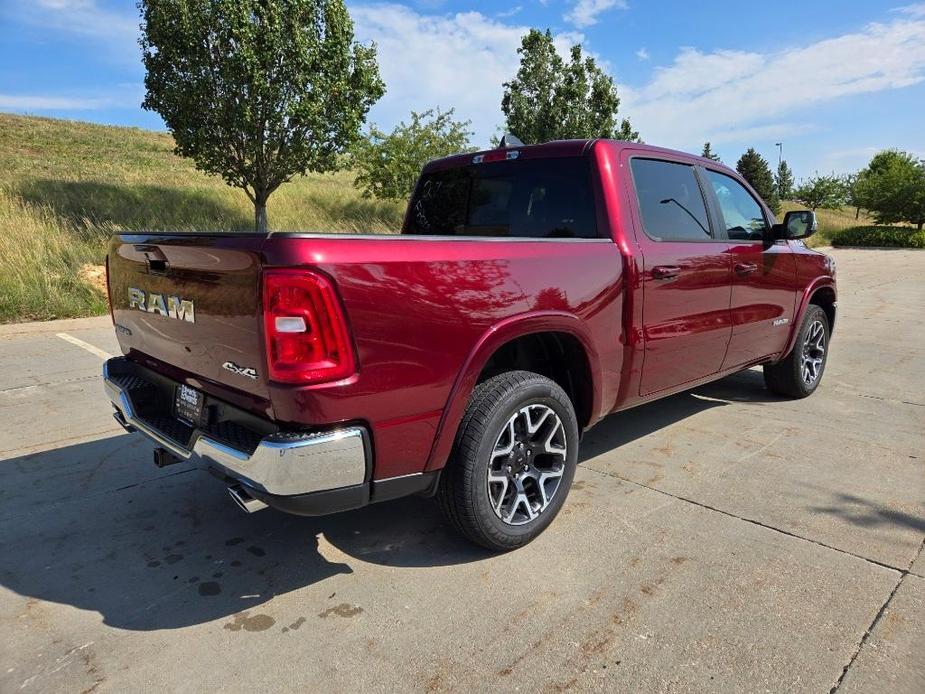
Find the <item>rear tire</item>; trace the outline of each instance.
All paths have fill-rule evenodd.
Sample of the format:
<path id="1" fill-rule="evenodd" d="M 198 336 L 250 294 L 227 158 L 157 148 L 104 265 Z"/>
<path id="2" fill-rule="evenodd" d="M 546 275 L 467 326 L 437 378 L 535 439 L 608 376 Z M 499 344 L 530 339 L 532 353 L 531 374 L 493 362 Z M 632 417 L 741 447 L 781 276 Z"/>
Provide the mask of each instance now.
<path id="1" fill-rule="evenodd" d="M 441 477 L 437 498 L 443 512 L 452 525 L 471 541 L 494 551 L 507 551 L 523 546 L 535 538 L 552 522 L 564 503 L 573 479 L 577 462 L 579 432 L 573 404 L 561 387 L 548 378 L 527 371 L 511 371 L 493 377 L 479 384 L 471 397 L 456 437 L 451 457 Z"/>
<path id="2" fill-rule="evenodd" d="M 794 346 L 789 355 L 778 363 L 763 366 L 766 388 L 775 393 L 794 398 L 803 398 L 812 394 L 818 386 L 822 378 L 827 358 L 829 343 L 829 327 L 827 315 L 819 305 L 810 304 L 805 313 Z"/>

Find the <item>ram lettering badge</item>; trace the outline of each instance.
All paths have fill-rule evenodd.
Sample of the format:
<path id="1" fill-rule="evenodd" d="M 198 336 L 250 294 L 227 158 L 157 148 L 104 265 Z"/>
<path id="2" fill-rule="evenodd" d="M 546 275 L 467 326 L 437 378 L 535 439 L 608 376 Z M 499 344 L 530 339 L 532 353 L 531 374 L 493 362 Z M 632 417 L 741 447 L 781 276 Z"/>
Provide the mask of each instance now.
<path id="1" fill-rule="evenodd" d="M 169 318 L 195 323 L 194 301 L 176 296 L 166 296 L 158 293 L 148 292 L 131 286 L 128 290 L 129 300 L 129 308 L 162 315 Z"/>

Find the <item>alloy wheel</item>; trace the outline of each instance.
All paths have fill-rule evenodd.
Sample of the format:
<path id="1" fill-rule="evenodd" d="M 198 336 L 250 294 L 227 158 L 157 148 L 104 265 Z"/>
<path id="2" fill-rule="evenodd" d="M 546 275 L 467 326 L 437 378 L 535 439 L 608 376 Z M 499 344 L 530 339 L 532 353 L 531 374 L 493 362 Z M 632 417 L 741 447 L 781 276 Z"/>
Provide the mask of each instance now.
<path id="1" fill-rule="evenodd" d="M 510 417 L 496 440 L 488 467 L 487 484 L 489 500 L 495 514 L 505 523 L 511 525 L 522 525 L 536 519 L 548 507 L 560 488 L 567 458 L 567 439 L 562 421 L 552 408 L 541 404 L 532 404 L 521 408 Z"/>
<path id="2" fill-rule="evenodd" d="M 825 329 L 823 323 L 819 320 L 815 320 L 810 325 L 803 345 L 801 361 L 801 376 L 805 386 L 812 386 L 820 377 L 825 357 Z"/>

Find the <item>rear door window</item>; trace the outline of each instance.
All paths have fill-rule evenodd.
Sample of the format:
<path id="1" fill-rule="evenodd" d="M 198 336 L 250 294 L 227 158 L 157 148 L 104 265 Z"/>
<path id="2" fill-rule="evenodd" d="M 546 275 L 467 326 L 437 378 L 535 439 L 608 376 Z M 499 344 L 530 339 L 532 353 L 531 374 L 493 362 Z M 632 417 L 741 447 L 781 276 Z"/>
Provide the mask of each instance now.
<path id="1" fill-rule="evenodd" d="M 423 176 L 412 199 L 408 218 L 403 234 L 538 238 L 594 238 L 598 237 L 589 161 L 586 157 L 563 158 L 514 160 L 476 164 L 466 167 L 433 172 Z"/>
<path id="2" fill-rule="evenodd" d="M 709 241 L 713 239 L 703 196 L 693 166 L 661 160 L 633 158 L 630 163 L 644 229 L 647 236 L 657 241 Z"/>

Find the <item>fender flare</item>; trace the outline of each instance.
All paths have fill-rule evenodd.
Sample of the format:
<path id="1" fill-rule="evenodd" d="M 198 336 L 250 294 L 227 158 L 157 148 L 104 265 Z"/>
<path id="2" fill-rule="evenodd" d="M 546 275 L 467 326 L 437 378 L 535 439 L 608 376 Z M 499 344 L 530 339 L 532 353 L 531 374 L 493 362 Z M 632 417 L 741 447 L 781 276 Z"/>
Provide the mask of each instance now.
<path id="1" fill-rule="evenodd" d="M 576 338 L 584 349 L 590 370 L 592 399 L 591 421 L 595 420 L 601 406 L 601 368 L 599 355 L 593 344 L 589 331 L 584 322 L 574 314 L 558 311 L 535 311 L 506 318 L 493 325 L 484 332 L 469 353 L 452 386 L 435 435 L 435 440 L 424 471 L 440 469 L 445 465 L 451 451 L 459 425 L 463 417 L 470 396 L 476 385 L 478 377 L 491 357 L 498 349 L 512 340 L 532 334 L 551 332 L 565 333 Z"/>
<path id="2" fill-rule="evenodd" d="M 815 278 L 803 291 L 792 325 L 789 338 L 785 348 L 779 357 L 782 359 L 789 355 L 794 347 L 799 329 L 808 306 L 811 302 L 812 296 L 821 289 L 826 288 L 830 288 L 835 295 L 837 300 L 837 291 L 834 278 L 830 276 L 826 275 Z"/>

